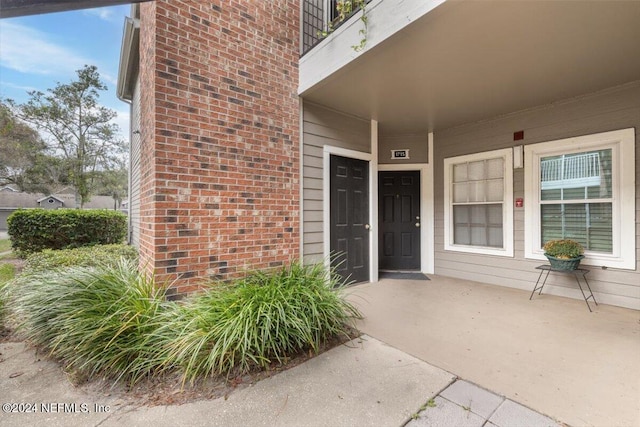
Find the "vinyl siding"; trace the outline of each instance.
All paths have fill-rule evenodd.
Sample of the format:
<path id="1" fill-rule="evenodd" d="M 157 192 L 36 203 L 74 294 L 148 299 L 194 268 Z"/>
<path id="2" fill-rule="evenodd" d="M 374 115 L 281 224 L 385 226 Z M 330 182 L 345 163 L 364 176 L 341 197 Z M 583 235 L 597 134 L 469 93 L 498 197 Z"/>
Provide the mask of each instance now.
<path id="1" fill-rule="evenodd" d="M 323 146 L 332 146 L 370 153 L 370 122 L 327 109 L 311 103 L 304 103 L 303 110 L 303 249 L 303 261 L 309 263 L 323 261 L 323 208 L 325 204 L 323 198 Z"/>
<path id="2" fill-rule="evenodd" d="M 140 128 L 140 81 L 137 77 L 133 95 L 131 110 L 131 145 L 130 168 L 130 184 L 129 189 L 130 195 L 129 210 L 130 244 L 138 248 L 140 244 L 140 167 L 141 142 L 140 133 L 142 131 Z"/>
<path id="3" fill-rule="evenodd" d="M 379 138 L 378 149 L 379 157 L 378 164 L 417 164 L 428 163 L 428 134 L 387 134 L 381 131 Z M 408 149 L 410 158 L 406 159 L 391 159 L 391 150 Z"/>
<path id="4" fill-rule="evenodd" d="M 444 250 L 444 174 L 443 159 L 450 157 L 520 145 L 524 145 L 632 127 L 636 128 L 635 165 L 635 206 L 636 216 L 635 229 L 628 230 L 629 234 L 635 232 L 636 252 L 636 270 L 606 269 L 588 266 L 591 271 L 587 277 L 598 302 L 640 309 L 640 272 L 638 268 L 640 256 L 640 151 L 638 139 L 640 132 L 640 81 L 587 96 L 560 102 L 547 106 L 512 114 L 492 120 L 458 127 L 434 133 L 435 181 L 435 274 L 530 290 L 538 277 L 536 266 L 545 262 L 524 258 L 524 208 L 514 208 L 514 258 L 509 258 L 463 253 Z M 551 274 L 543 292 L 576 298 L 582 298 L 572 275 Z M 514 198 L 524 197 L 524 169 L 514 169 Z M 513 141 L 513 132 L 524 130 L 525 140 Z M 525 198 L 524 203 L 532 202 Z"/>

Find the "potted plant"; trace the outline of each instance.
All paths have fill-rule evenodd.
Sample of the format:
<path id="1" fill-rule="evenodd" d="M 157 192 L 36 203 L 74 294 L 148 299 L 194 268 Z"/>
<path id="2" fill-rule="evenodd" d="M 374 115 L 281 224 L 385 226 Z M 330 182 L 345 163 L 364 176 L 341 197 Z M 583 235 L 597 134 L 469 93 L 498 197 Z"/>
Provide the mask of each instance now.
<path id="1" fill-rule="evenodd" d="M 579 267 L 580 262 L 584 257 L 584 247 L 579 243 L 570 239 L 562 239 L 558 240 L 551 240 L 545 243 L 543 247 L 545 253 L 543 254 L 547 257 L 552 268 L 562 270 L 574 270 Z"/>

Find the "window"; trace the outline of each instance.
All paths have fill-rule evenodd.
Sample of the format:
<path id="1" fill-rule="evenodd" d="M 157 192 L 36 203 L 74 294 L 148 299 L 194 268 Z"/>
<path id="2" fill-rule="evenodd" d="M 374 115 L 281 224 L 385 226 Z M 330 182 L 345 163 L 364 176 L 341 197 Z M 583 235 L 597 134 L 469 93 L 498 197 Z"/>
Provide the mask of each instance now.
<path id="1" fill-rule="evenodd" d="M 633 128 L 525 146 L 525 195 L 527 201 L 525 215 L 525 257 L 543 259 L 542 246 L 547 240 L 565 238 L 576 240 L 584 246 L 587 258 L 584 262 L 588 264 L 622 268 L 635 269 L 635 220 L 634 148 L 635 138 Z M 622 238 L 626 234 L 631 234 L 626 238 Z"/>
<path id="2" fill-rule="evenodd" d="M 513 256 L 512 159 L 512 149 L 500 150 L 445 159 L 445 250 L 449 250 L 506 256 Z"/>

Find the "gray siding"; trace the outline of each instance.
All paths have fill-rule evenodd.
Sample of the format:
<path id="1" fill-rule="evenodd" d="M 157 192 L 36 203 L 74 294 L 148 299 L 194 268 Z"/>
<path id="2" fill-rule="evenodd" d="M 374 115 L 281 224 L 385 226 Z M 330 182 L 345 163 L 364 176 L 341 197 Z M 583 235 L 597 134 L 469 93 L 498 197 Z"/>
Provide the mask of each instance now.
<path id="1" fill-rule="evenodd" d="M 370 122 L 333 111 L 326 108 L 305 102 L 303 106 L 303 258 L 305 262 L 320 262 L 323 257 L 323 149 L 326 145 L 370 153 Z"/>
<path id="2" fill-rule="evenodd" d="M 537 278 L 535 267 L 543 262 L 524 258 L 524 208 L 514 208 L 514 258 L 509 258 L 444 251 L 444 203 L 443 160 L 449 157 L 547 141 L 632 127 L 636 129 L 635 165 L 636 183 L 636 217 L 635 230 L 628 230 L 629 234 L 635 232 L 636 250 L 636 271 L 592 268 L 588 278 L 597 300 L 604 303 L 640 309 L 640 272 L 637 267 L 640 254 L 640 153 L 638 141 L 640 130 L 640 81 L 630 85 L 612 89 L 588 96 L 556 103 L 552 105 L 509 115 L 489 121 L 457 127 L 434 133 L 435 215 L 435 274 L 531 290 Z M 561 275 L 551 275 L 547 283 L 551 285 L 545 292 L 577 298 L 581 296 L 572 278 Z M 514 198 L 524 197 L 524 169 L 515 169 L 514 174 Z M 524 130 L 525 140 L 513 142 L 513 132 Z"/>
<path id="3" fill-rule="evenodd" d="M 140 237 L 140 156 L 141 152 L 140 105 L 140 81 L 137 77 L 131 106 L 131 133 L 130 177 L 129 192 L 130 196 L 129 205 L 129 228 L 130 244 L 139 249 Z"/>
<path id="4" fill-rule="evenodd" d="M 411 163 L 413 164 L 428 163 L 428 134 L 412 134 L 400 135 L 394 134 L 392 135 L 381 132 L 379 136 L 378 145 L 378 150 L 379 164 L 394 164 Z M 391 160 L 391 150 L 396 150 L 398 149 L 409 149 L 410 159 L 400 159 Z"/>

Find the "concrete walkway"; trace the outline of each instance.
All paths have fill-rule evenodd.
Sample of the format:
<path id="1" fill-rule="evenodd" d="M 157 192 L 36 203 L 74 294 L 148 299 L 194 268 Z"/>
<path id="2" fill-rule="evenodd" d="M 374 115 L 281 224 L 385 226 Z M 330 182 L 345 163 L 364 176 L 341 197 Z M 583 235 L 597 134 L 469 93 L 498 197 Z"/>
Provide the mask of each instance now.
<path id="1" fill-rule="evenodd" d="M 202 400 L 181 405 L 146 407 L 131 407 L 109 394 L 100 394 L 73 387 L 57 364 L 40 358 L 23 343 L 0 343 L 0 384 L 2 409 L 0 426 L 28 425 L 37 427 L 80 426 L 285 426 L 381 426 L 400 427 L 409 421 L 409 426 L 490 426 L 507 427 L 521 425 L 524 420 L 528 427 L 558 426 L 554 421 L 530 410 L 464 381 L 456 381 L 453 375 L 367 336 L 362 336 L 291 369 L 230 394 L 228 399 Z"/>
<path id="2" fill-rule="evenodd" d="M 428 401 L 406 426 L 411 427 L 439 427 L 444 426 L 467 427 L 512 427 L 516 426 L 531 427 L 555 427 L 560 425 L 550 418 L 542 415 L 513 401 L 497 395 L 466 381 L 458 380 L 448 387 L 432 400 Z"/>
<path id="3" fill-rule="evenodd" d="M 390 280 L 353 287 L 350 298 L 362 311 L 365 317 L 357 326 L 361 331 L 394 347 L 475 384 L 571 426 L 640 427 L 640 311 L 599 304 L 590 314 L 583 300 L 558 297 L 543 294 L 529 301 L 530 292 L 474 282 L 430 275 L 430 281 Z"/>

